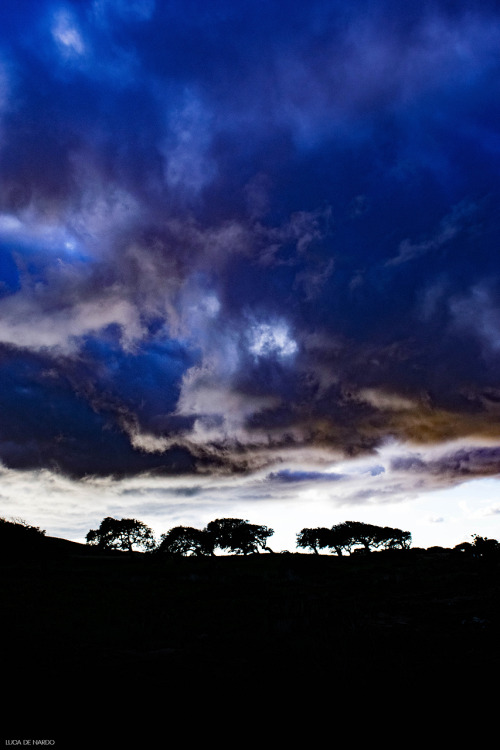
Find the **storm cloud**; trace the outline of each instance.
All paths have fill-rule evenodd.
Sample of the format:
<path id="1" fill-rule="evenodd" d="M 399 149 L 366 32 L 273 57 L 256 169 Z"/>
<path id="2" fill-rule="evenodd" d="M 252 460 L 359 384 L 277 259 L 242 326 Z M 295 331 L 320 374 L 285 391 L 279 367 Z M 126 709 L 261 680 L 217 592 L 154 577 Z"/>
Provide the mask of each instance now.
<path id="1" fill-rule="evenodd" d="M 226 476 L 263 472 L 271 485 L 323 481 L 325 465 L 347 457 L 374 456 L 386 443 L 408 446 L 393 470 L 454 478 L 499 474 L 500 406 L 500 265 L 498 259 L 500 176 L 500 17 L 496 3 L 432 2 L 411 9 L 391 1 L 283 3 L 113 1 L 6 3 L 0 13 L 0 459 L 6 469 L 52 471 L 71 477 Z M 460 452 L 430 463 L 407 453 L 460 441 Z"/>

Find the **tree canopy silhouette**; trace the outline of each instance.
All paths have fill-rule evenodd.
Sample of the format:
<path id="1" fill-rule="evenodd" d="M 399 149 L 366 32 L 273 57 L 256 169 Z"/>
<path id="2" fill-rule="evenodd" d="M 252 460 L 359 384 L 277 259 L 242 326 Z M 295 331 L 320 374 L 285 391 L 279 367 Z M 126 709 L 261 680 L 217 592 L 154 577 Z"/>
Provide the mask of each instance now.
<path id="1" fill-rule="evenodd" d="M 208 555 L 212 555 L 214 550 L 213 540 L 210 534 L 204 529 L 197 529 L 192 527 L 178 526 L 173 528 L 161 536 L 161 541 L 158 548 L 158 552 L 176 556 L 183 555 L 193 555 L 197 556 Z"/>
<path id="2" fill-rule="evenodd" d="M 275 531 L 263 525 L 250 524 L 247 520 L 230 518 L 211 520 L 204 529 L 181 526 L 174 527 L 162 536 L 157 551 L 171 555 L 185 555 L 189 556 L 214 555 L 215 549 L 225 550 L 236 554 L 240 553 L 244 555 L 251 553 L 258 553 L 260 548 L 271 552 L 267 546 L 267 540 Z"/>
<path id="3" fill-rule="evenodd" d="M 500 544 L 497 540 L 480 536 L 481 535 L 474 534 L 472 543 L 468 542 L 464 542 L 453 547 L 454 552 L 459 552 L 471 557 L 486 560 L 492 560 L 500 558 Z"/>
<path id="4" fill-rule="evenodd" d="M 136 547 L 146 550 L 152 550 L 155 546 L 155 542 L 153 531 L 144 523 L 136 519 L 125 518 L 119 519 L 115 519 L 111 517 L 105 517 L 97 530 L 91 529 L 86 536 L 87 544 L 94 545 L 101 549 L 115 549 L 128 551 L 132 554 Z"/>
<path id="5" fill-rule="evenodd" d="M 311 549 L 318 555 L 318 549 L 326 549 L 334 550 L 341 557 L 344 551 L 351 553 L 353 548 L 361 546 L 368 552 L 373 548 L 408 548 L 411 543 L 411 533 L 397 528 L 385 527 L 354 521 L 347 521 L 333 526 L 329 529 L 322 527 L 302 529 L 297 535 L 297 546 Z"/>
<path id="6" fill-rule="evenodd" d="M 362 545 L 367 552 L 372 548 L 384 548 L 386 549 L 399 547 L 406 548 L 410 546 L 411 540 L 411 533 L 390 527 L 385 527 L 359 522 L 348 521 L 344 524 L 346 532 L 349 534 L 353 547 L 355 545 Z"/>
<path id="7" fill-rule="evenodd" d="M 297 546 L 305 549 L 309 549 L 313 550 L 315 554 L 319 554 L 318 549 L 322 549 L 330 546 L 331 529 L 324 527 L 318 527 L 314 528 L 303 528 L 297 535 Z"/>
<path id="8" fill-rule="evenodd" d="M 267 544 L 267 540 L 274 532 L 274 530 L 262 525 L 251 524 L 247 521 L 242 519 L 227 518 L 223 519 L 217 519 L 207 524 L 206 530 L 212 539 L 214 547 L 245 555 L 258 552 L 261 549 L 268 549 Z"/>
<path id="9" fill-rule="evenodd" d="M 478 557 L 488 558 L 498 556 L 500 552 L 500 543 L 495 539 L 483 537 L 476 534 L 473 537 L 473 554 Z"/>

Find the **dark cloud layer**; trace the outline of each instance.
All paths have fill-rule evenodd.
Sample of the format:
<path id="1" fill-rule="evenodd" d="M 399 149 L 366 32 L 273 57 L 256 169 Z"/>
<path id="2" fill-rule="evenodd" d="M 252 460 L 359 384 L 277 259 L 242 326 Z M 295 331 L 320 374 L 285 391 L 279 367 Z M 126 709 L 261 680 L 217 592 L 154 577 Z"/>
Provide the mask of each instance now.
<path id="1" fill-rule="evenodd" d="M 498 259 L 500 175 L 500 18 L 496 2 L 432 2 L 411 8 L 395 2 L 229 3 L 90 0 L 86 2 L 2 4 L 0 12 L 0 366 L 1 391 L 0 460 L 12 468 L 52 468 L 73 476 L 246 471 L 271 465 L 298 449 L 331 451 L 332 456 L 368 453 L 388 439 L 426 444 L 462 439 L 499 440 L 500 270 Z M 270 475 L 282 481 L 300 481 L 300 471 Z M 483 473 L 497 472 L 494 451 Z M 453 463 L 439 471 L 464 471 Z"/>

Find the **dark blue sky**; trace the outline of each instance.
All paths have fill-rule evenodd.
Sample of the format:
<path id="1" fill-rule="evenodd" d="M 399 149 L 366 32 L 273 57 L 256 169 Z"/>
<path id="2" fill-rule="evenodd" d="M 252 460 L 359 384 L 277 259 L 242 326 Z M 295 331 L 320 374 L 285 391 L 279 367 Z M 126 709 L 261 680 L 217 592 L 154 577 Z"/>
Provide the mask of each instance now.
<path id="1" fill-rule="evenodd" d="M 271 480 L 322 479 L 316 468 L 272 472 L 298 450 L 350 457 L 369 455 L 388 442 L 428 446 L 468 439 L 471 448 L 407 470 L 462 477 L 465 451 L 470 476 L 497 475 L 500 465 L 495 447 L 500 437 L 500 6 L 494 2 L 426 2 L 416 5 L 378 0 L 351 2 L 175 2 L 110 0 L 18 3 L 4 0 L 0 12 L 0 461 L 10 469 L 49 469 L 69 476 L 230 475 L 269 468 Z M 488 442 L 487 460 L 478 443 Z"/>

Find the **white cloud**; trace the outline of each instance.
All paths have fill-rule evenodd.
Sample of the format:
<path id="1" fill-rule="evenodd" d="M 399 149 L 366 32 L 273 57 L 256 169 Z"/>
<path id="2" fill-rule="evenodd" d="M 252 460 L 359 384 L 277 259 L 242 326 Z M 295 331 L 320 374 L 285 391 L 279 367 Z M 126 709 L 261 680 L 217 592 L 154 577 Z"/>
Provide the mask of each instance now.
<path id="1" fill-rule="evenodd" d="M 248 334 L 249 344 L 249 351 L 257 357 L 263 357 L 271 355 L 276 355 L 281 358 L 285 358 L 295 354 L 298 350 L 298 346 L 295 340 L 291 337 L 287 325 L 283 322 L 275 323 L 257 323 L 252 326 Z"/>
<path id="2" fill-rule="evenodd" d="M 402 411 L 414 409 L 418 405 L 409 399 L 396 394 L 385 392 L 379 389 L 362 389 L 355 394 L 355 399 L 363 401 L 370 404 L 378 409 L 393 411 Z"/>
<path id="3" fill-rule="evenodd" d="M 211 442 L 240 440 L 244 443 L 250 442 L 267 444 L 269 440 L 267 433 L 260 435 L 253 431 L 250 436 L 244 425 L 250 416 L 266 408 L 270 408 L 277 405 L 277 399 L 267 396 L 263 397 L 253 396 L 237 392 L 232 389 L 230 379 L 219 366 L 219 362 L 206 360 L 201 367 L 192 367 L 184 376 L 176 413 L 183 416 L 197 416 L 193 428 L 185 437 L 193 443 L 202 445 L 206 442 Z"/>
<path id="4" fill-rule="evenodd" d="M 78 348 L 78 338 L 87 334 L 101 330 L 111 324 L 120 325 L 122 332 L 122 346 L 127 350 L 132 349 L 136 340 L 143 336 L 138 311 L 129 302 L 111 294 L 100 299 L 76 304 L 64 308 L 52 309 L 48 300 L 46 309 L 43 300 L 37 300 L 36 294 L 32 299 L 18 293 L 0 300 L 0 342 L 14 345 L 18 347 L 34 350 L 52 349 L 59 352 L 72 353 Z"/>
<path id="5" fill-rule="evenodd" d="M 55 14 L 52 29 L 52 35 L 62 54 L 66 57 L 79 57 L 85 54 L 86 48 L 75 21 L 67 10 L 60 10 Z"/>

